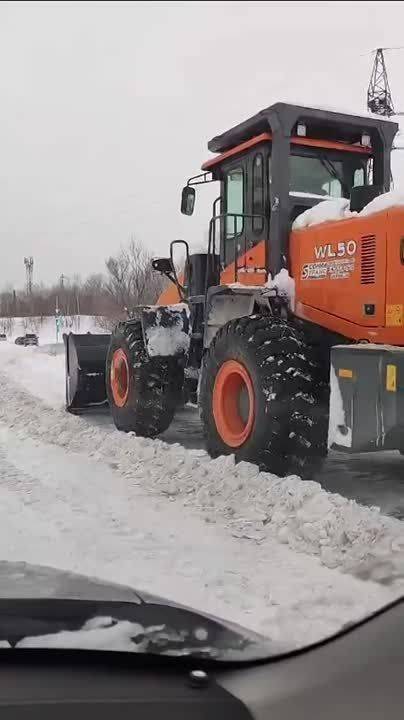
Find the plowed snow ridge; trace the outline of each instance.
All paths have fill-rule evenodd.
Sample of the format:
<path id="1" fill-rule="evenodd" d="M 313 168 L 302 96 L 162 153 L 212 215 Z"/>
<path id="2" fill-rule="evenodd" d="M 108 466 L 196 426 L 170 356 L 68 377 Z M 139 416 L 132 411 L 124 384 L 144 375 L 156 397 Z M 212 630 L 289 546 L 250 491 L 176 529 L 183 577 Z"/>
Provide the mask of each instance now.
<path id="1" fill-rule="evenodd" d="M 168 445 L 158 440 L 153 441 L 94 426 L 84 419 L 68 415 L 60 408 L 49 407 L 12 382 L 9 375 L 0 373 L 1 396 L 0 420 L 33 438 L 113 464 L 120 473 L 137 481 L 149 491 L 181 500 L 183 505 L 203 513 L 207 522 L 222 522 L 235 537 L 246 537 L 259 543 L 271 537 L 299 552 L 318 556 L 322 564 L 368 579 L 401 583 L 404 579 L 404 533 L 400 522 L 382 515 L 377 508 L 367 508 L 336 494 L 327 493 L 317 482 L 304 482 L 295 476 L 282 479 L 267 473 L 260 473 L 254 465 L 245 463 L 235 465 L 233 457 L 221 457 L 213 461 L 202 451 L 185 449 L 179 445 Z"/>

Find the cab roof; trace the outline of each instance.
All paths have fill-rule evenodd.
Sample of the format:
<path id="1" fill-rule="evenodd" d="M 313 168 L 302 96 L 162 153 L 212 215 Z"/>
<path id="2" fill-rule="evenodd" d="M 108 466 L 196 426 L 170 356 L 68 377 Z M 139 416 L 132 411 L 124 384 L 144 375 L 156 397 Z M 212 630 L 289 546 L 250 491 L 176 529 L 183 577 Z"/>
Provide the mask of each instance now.
<path id="1" fill-rule="evenodd" d="M 338 111 L 325 108 L 313 108 L 288 103 L 278 102 L 259 112 L 255 115 L 212 139 L 208 143 L 208 149 L 214 153 L 224 153 L 264 133 L 276 134 L 279 130 L 286 136 L 294 135 L 297 122 L 303 122 L 307 128 L 307 137 L 312 139 L 334 141 L 350 144 L 360 143 L 362 134 L 366 132 L 370 135 L 372 144 L 383 144 L 385 148 L 390 149 L 395 135 L 398 129 L 398 124 L 389 119 L 369 114 L 365 115 L 353 115 Z"/>

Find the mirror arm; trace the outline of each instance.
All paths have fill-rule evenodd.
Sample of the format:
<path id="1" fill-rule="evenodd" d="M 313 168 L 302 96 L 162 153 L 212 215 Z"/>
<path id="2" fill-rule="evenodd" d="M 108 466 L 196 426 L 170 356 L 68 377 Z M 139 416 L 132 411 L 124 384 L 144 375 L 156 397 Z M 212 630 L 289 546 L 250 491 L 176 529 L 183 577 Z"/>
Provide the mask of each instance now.
<path id="1" fill-rule="evenodd" d="M 179 283 L 177 273 L 175 267 L 173 256 L 173 246 L 176 244 L 184 244 L 186 251 L 186 260 L 184 268 L 185 273 L 185 268 L 189 262 L 189 246 L 187 242 L 183 240 L 175 240 L 170 243 L 170 258 L 173 269 L 173 281 L 176 286 L 181 300 L 184 301 L 185 299 L 185 287 Z"/>
<path id="2" fill-rule="evenodd" d="M 175 273 L 174 275 L 169 271 L 166 272 L 162 272 L 161 274 L 165 276 L 169 281 L 175 285 L 178 291 L 181 301 L 185 300 L 185 289 L 179 282 Z"/>
<path id="3" fill-rule="evenodd" d="M 214 181 L 214 180 L 212 172 L 208 171 L 189 178 L 187 182 L 187 186 L 193 186 L 206 184 Z"/>

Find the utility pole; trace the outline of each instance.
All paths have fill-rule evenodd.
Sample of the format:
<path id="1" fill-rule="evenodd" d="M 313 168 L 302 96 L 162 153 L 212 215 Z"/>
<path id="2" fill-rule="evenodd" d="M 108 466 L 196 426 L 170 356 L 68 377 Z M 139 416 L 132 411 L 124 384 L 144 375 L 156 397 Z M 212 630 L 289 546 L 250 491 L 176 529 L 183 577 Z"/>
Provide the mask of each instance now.
<path id="1" fill-rule="evenodd" d="M 56 296 L 55 309 L 55 318 L 56 338 L 56 343 L 58 343 L 59 336 L 60 322 L 60 317 L 59 300 L 58 296 Z"/>
<path id="2" fill-rule="evenodd" d="M 78 328 L 80 331 L 80 309 L 79 298 L 79 294 L 77 290 L 76 297 L 77 315 L 77 320 Z"/>
<path id="3" fill-rule="evenodd" d="M 24 263 L 26 271 L 26 292 L 27 296 L 32 296 L 33 274 L 34 260 L 32 256 L 29 257 L 24 257 Z"/>
<path id="4" fill-rule="evenodd" d="M 378 48 L 374 50 L 375 56 L 367 93 L 367 104 L 368 110 L 374 114 L 389 117 L 403 114 L 395 111 L 390 88 L 385 61 L 384 56 L 384 51 L 389 51 L 404 50 L 404 47 L 388 47 Z"/>

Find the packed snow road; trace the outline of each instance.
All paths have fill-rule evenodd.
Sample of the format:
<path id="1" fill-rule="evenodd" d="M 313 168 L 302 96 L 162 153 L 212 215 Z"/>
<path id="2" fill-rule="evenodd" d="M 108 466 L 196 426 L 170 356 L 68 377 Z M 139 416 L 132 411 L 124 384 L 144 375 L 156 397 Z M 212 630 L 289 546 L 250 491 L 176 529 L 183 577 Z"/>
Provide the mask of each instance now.
<path id="1" fill-rule="evenodd" d="M 337 630 L 341 625 L 369 613 L 404 591 L 404 542 L 402 522 L 325 490 L 316 482 L 303 482 L 295 477 L 280 479 L 245 463 L 235 466 L 231 456 L 212 461 L 200 447 L 200 432 L 193 408 L 186 408 L 177 422 L 186 426 L 194 447 L 187 449 L 175 441 L 175 428 L 165 441 L 151 441 L 117 432 L 106 416 L 97 418 L 75 417 L 63 412 L 64 355 L 5 344 L 0 349 L 0 429 L 1 559 L 20 560 L 98 576 L 151 591 L 240 622 L 290 646 L 310 642 Z"/>

